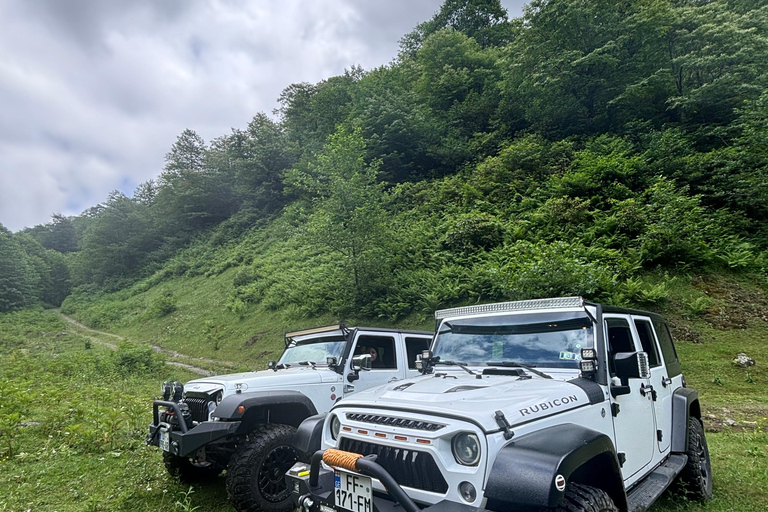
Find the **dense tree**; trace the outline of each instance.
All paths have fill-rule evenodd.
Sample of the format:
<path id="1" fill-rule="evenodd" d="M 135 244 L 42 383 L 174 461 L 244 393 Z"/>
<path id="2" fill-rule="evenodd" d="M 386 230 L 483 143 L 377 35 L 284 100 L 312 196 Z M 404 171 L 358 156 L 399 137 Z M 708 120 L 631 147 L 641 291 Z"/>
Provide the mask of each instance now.
<path id="1" fill-rule="evenodd" d="M 429 36 L 443 29 L 452 29 L 474 39 L 482 46 L 497 45 L 502 45 L 509 42 L 513 36 L 513 27 L 509 24 L 506 11 L 499 0 L 446 0 L 433 18 L 418 25 L 413 31 L 402 38 L 400 42 L 401 52 L 401 58 L 413 56 L 424 43 Z"/>
<path id="2" fill-rule="evenodd" d="M 33 303 L 35 299 L 35 285 L 36 277 L 28 262 L 28 257 L 9 231 L 0 223 L 0 313 L 8 312 L 22 308 Z"/>
<path id="3" fill-rule="evenodd" d="M 234 173 L 234 189 L 243 202 L 243 207 L 268 212 L 272 212 L 280 208 L 285 203 L 282 177 L 284 172 L 296 163 L 299 152 L 296 143 L 289 141 L 283 126 L 277 123 L 261 112 L 250 121 L 246 130 L 236 130 L 230 135 L 214 142 L 213 158 L 226 158 Z"/>
<path id="4" fill-rule="evenodd" d="M 161 232 L 169 234 L 190 233 L 205 229 L 229 217 L 237 208 L 238 204 L 234 199 L 232 177 L 229 162 L 215 158 L 209 162 L 207 157 L 209 153 L 203 139 L 192 130 L 187 129 L 179 136 L 166 157 L 166 164 L 160 175 L 159 188 L 155 197 L 154 208 Z"/>
<path id="5" fill-rule="evenodd" d="M 358 304 L 375 286 L 376 275 L 382 270 L 383 244 L 386 228 L 384 211 L 382 205 L 384 185 L 377 180 L 378 161 L 365 163 L 365 143 L 359 130 L 349 133 L 342 128 L 331 136 L 323 151 L 309 167 L 308 171 L 292 170 L 287 177 L 289 184 L 308 194 L 313 207 L 306 228 L 309 235 L 315 242 L 337 253 L 343 258 L 346 268 L 351 275 L 354 286 L 351 290 Z"/>

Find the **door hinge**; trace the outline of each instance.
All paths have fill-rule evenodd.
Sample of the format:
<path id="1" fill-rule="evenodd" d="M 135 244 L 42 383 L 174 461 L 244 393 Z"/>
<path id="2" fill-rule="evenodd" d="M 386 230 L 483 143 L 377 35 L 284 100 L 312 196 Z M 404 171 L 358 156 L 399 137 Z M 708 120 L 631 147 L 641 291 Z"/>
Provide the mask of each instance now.
<path id="1" fill-rule="evenodd" d="M 659 442 L 662 442 L 663 438 L 663 434 L 662 430 L 657 430 L 657 438 Z"/>
<path id="2" fill-rule="evenodd" d="M 618 415 L 620 411 L 620 405 L 617 403 L 612 403 L 611 406 L 611 412 L 613 417 L 619 416 Z"/>
<path id="3" fill-rule="evenodd" d="M 626 456 L 624 452 L 619 452 L 617 455 L 620 466 L 623 467 L 624 463 L 626 462 Z"/>

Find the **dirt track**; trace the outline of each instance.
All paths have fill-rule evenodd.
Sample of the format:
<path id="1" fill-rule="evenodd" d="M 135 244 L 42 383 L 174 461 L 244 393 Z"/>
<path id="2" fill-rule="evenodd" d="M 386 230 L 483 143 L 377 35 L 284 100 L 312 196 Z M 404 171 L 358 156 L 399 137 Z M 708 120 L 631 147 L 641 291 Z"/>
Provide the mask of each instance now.
<path id="1" fill-rule="evenodd" d="M 118 350 L 118 345 L 109 342 L 92 335 L 114 338 L 118 341 L 125 341 L 139 343 L 139 341 L 131 340 L 121 336 L 93 329 L 62 313 L 57 311 L 58 315 L 65 321 L 80 331 L 79 334 L 95 343 L 109 348 L 113 350 Z M 234 363 L 225 361 L 193 357 L 155 345 L 149 344 L 152 349 L 169 357 L 196 362 L 205 363 L 234 368 L 238 365 Z M 166 364 L 188 369 L 203 376 L 211 376 L 213 372 L 193 365 L 188 363 L 176 361 L 167 361 Z"/>

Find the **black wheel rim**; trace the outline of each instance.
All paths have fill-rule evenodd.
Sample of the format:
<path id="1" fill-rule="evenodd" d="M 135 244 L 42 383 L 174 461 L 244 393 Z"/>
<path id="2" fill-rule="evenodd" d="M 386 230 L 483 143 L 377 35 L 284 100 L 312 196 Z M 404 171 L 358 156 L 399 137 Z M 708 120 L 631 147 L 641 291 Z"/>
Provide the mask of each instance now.
<path id="1" fill-rule="evenodd" d="M 293 465 L 298 459 L 296 451 L 293 447 L 283 445 L 275 448 L 268 454 L 259 470 L 258 477 L 258 482 L 263 498 L 270 502 L 279 502 L 289 497 L 290 492 L 285 481 L 285 474 Z"/>
<path id="2" fill-rule="evenodd" d="M 698 449 L 699 468 L 702 480 L 706 484 L 709 478 L 710 471 L 709 466 L 709 460 L 707 446 L 700 438 L 699 442 Z"/>

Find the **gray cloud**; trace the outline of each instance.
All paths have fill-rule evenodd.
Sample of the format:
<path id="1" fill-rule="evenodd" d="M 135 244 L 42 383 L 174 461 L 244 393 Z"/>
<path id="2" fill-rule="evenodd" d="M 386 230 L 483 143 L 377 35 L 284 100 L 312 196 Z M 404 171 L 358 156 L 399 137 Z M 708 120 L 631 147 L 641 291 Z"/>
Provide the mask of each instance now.
<path id="1" fill-rule="evenodd" d="M 138 183 L 156 176 L 162 168 L 164 155 L 184 128 L 192 128 L 207 140 L 229 133 L 231 127 L 244 127 L 257 112 L 271 112 L 282 89 L 295 82 L 318 82 L 356 64 L 368 69 L 389 63 L 397 54 L 398 40 L 417 24 L 430 18 L 440 5 L 440 0 L 392 0 L 388 2 L 366 2 L 359 0 L 134 0 L 127 2 L 96 0 L 7 0 L 0 4 L 0 143 L 0 222 L 12 230 L 47 222 L 52 213 L 76 214 L 104 200 L 113 188 L 129 194 Z M 521 15 L 522 1 L 503 1 L 513 17 Z"/>

